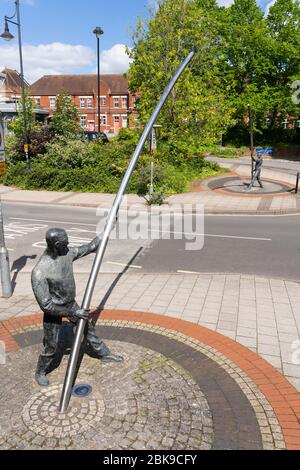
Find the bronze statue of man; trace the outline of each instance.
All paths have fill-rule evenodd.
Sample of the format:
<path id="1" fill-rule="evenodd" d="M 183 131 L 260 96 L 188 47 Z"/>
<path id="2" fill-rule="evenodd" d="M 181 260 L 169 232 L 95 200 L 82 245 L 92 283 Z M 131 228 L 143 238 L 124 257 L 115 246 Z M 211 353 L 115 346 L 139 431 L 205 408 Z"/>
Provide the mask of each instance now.
<path id="1" fill-rule="evenodd" d="M 251 182 L 248 188 L 248 190 L 251 190 L 254 184 L 254 183 L 256 179 L 258 183 L 261 188 L 263 188 L 263 184 L 262 184 L 260 176 L 261 176 L 261 169 L 263 164 L 263 160 L 261 155 L 254 156 L 253 154 L 252 159 L 255 163 L 255 165 L 252 176 Z"/>
<path id="2" fill-rule="evenodd" d="M 88 312 L 80 308 L 75 299 L 76 295 L 76 289 L 73 268 L 74 261 L 96 251 L 101 240 L 97 235 L 89 244 L 74 248 L 70 248 L 67 234 L 64 229 L 56 228 L 50 228 L 46 234 L 47 248 L 32 271 L 32 288 L 36 299 L 44 314 L 43 327 L 44 331 L 43 350 L 39 357 L 35 377 L 39 385 L 44 386 L 50 385 L 46 375 L 55 368 L 59 346 L 59 335 L 63 316 L 75 325 L 79 319 L 88 320 Z M 85 352 L 91 356 L 106 361 L 123 361 L 123 356 L 112 354 L 103 341 L 97 337 L 94 326 L 87 320 Z"/>

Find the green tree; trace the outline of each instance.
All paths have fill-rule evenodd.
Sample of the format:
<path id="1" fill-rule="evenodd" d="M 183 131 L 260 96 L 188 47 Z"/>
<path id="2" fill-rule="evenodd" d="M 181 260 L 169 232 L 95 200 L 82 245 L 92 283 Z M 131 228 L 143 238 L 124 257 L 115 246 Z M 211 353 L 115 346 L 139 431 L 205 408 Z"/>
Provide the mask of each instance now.
<path id="1" fill-rule="evenodd" d="M 158 121 L 162 126 L 162 134 L 170 139 L 180 140 L 187 145 L 194 146 L 209 144 L 217 140 L 231 121 L 231 110 L 225 101 L 225 91 L 221 84 L 218 74 L 218 59 L 219 25 L 218 8 L 214 0 L 158 0 L 158 10 L 152 12 L 149 20 L 139 20 L 133 36 L 133 47 L 129 52 L 132 62 L 129 72 L 129 86 L 133 92 L 140 91 L 141 97 L 137 106 L 142 122 L 146 122 L 155 106 L 166 85 L 192 47 L 196 47 L 197 53 L 193 62 L 186 70 L 171 93 L 161 113 Z"/>
<path id="2" fill-rule="evenodd" d="M 14 133 L 6 137 L 7 155 L 7 162 L 21 161 L 24 160 L 24 145 L 25 143 L 29 144 L 29 154 L 31 158 L 46 152 L 46 144 L 50 141 L 53 136 L 52 129 L 48 125 L 43 125 L 35 120 L 34 107 L 31 97 L 25 96 L 25 100 L 27 135 L 25 135 L 23 108 L 22 101 L 19 104 L 18 116 L 9 125 L 9 129 Z"/>
<path id="3" fill-rule="evenodd" d="M 222 39 L 221 45 L 224 55 L 220 64 L 225 85 L 229 91 L 227 96 L 232 105 L 236 110 L 235 117 L 242 122 L 244 117 L 247 113 L 248 104 L 250 104 L 255 114 L 256 118 L 262 120 L 268 106 L 266 101 L 267 97 L 265 91 L 266 85 L 273 66 L 269 52 L 270 46 L 272 46 L 267 26 L 265 21 L 263 12 L 257 4 L 255 0 L 235 0 L 233 4 L 223 12 L 221 31 Z"/>
<path id="4" fill-rule="evenodd" d="M 71 97 L 65 93 L 59 94 L 56 99 L 56 108 L 52 117 L 51 121 L 51 125 L 55 136 L 66 140 L 71 139 L 78 137 L 82 134 L 82 130 L 79 124 L 79 117 L 78 108 L 73 102 Z"/>
<path id="5" fill-rule="evenodd" d="M 25 133 L 24 121 L 23 106 L 23 102 L 21 98 L 18 107 L 18 114 L 15 120 L 12 121 L 9 125 L 9 129 L 13 131 L 16 137 L 23 140 Z M 34 106 L 31 98 L 25 95 L 25 105 L 27 130 L 28 136 L 36 125 L 35 121 L 34 110 Z"/>
<path id="6" fill-rule="evenodd" d="M 267 19 L 255 0 L 235 0 L 233 4 L 223 12 L 222 31 L 222 40 L 221 44 L 224 52 L 223 67 L 223 78 L 225 85 L 229 88 L 228 99 L 236 110 L 235 116 L 242 126 L 249 103 L 254 111 L 254 122 L 256 130 L 262 132 L 267 126 L 267 117 L 269 121 L 268 126 L 272 128 L 279 125 L 283 115 L 292 114 L 296 110 L 292 102 L 290 85 L 299 72 L 299 4 L 297 0 L 279 0 L 271 7 Z"/>
<path id="7" fill-rule="evenodd" d="M 269 82 L 270 94 L 272 98 L 273 108 L 271 116 L 272 124 L 275 125 L 282 115 L 299 115 L 300 110 L 299 105 L 293 102 L 291 86 L 294 80 L 300 80 L 300 4 L 298 0 L 277 0 L 270 9 L 267 18 L 267 22 L 272 40 L 273 46 L 271 50 L 274 67 L 273 72 L 269 78 Z"/>

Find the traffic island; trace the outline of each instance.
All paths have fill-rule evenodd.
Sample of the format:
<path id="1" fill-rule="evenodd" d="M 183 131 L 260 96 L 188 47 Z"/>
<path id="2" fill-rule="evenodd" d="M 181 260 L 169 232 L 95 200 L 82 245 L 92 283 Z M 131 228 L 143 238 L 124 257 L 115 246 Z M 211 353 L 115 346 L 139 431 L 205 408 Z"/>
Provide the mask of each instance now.
<path id="1" fill-rule="evenodd" d="M 76 383 L 89 385 L 92 389 L 88 396 L 72 397 L 66 414 L 57 413 L 67 360 L 66 356 L 59 368 L 49 375 L 50 387 L 41 388 L 34 382 L 34 373 L 42 336 L 41 316 L 24 317 L 2 323 L 1 338 L 8 346 L 7 362 L 0 369 L 2 388 L 0 403 L 0 449 L 133 449 L 161 450 L 238 449 L 300 449 L 300 395 L 283 376 L 256 354 L 228 338 L 206 328 L 184 321 L 153 314 L 124 311 L 104 311 L 98 324 L 98 334 L 105 340 L 112 350 L 117 350 L 124 355 L 125 361 L 121 363 L 106 363 L 84 356 Z"/>
<path id="2" fill-rule="evenodd" d="M 249 188 L 251 181 L 250 179 L 238 176 L 228 176 L 222 178 L 216 179 L 208 182 L 208 188 L 214 191 L 221 191 L 226 193 L 237 194 L 247 196 L 260 196 L 271 195 L 273 196 L 277 194 L 280 195 L 286 194 L 288 195 L 296 189 L 293 186 L 283 182 L 266 179 L 262 179 L 263 187 L 261 187 L 256 183 L 249 192 Z"/>

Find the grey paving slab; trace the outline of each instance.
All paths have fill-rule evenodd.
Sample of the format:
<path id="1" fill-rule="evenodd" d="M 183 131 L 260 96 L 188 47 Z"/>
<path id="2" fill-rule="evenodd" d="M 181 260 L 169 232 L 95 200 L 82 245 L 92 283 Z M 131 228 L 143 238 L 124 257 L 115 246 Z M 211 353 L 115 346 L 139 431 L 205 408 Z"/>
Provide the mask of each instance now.
<path id="1" fill-rule="evenodd" d="M 291 382 L 298 387 L 300 379 L 300 365 L 296 364 L 292 346 L 295 342 L 300 341 L 300 312 L 293 308 L 292 298 L 295 306 L 299 301 L 300 284 L 296 282 L 287 282 L 253 276 L 214 274 L 193 275 L 191 279 L 188 274 L 168 275 L 127 272 L 121 277 L 108 298 L 105 307 L 113 309 L 125 309 L 150 312 L 178 318 L 207 327 L 233 339 L 259 354 L 275 367 L 286 375 Z M 35 313 L 39 310 L 31 294 L 29 273 L 19 273 L 18 280 L 22 288 L 17 290 L 11 299 L 0 299 L 0 321 Z M 101 273 L 98 278 L 92 304 L 97 306 L 116 277 L 114 273 Z M 84 291 L 86 280 L 86 273 L 76 272 L 78 294 Z M 251 293 L 247 296 L 246 289 L 247 285 L 251 286 Z M 23 291 L 27 295 L 20 295 Z"/>

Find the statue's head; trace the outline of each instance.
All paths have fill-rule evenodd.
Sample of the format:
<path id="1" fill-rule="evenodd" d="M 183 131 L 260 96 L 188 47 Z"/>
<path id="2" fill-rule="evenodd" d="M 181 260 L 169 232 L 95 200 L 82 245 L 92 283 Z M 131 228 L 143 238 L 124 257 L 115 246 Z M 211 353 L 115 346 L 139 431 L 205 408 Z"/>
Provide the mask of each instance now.
<path id="1" fill-rule="evenodd" d="M 60 228 L 52 228 L 47 231 L 46 235 L 46 239 L 48 250 L 55 255 L 61 256 L 65 256 L 68 252 L 69 251 L 68 246 L 69 242 L 68 240 L 68 236 L 65 230 Z"/>

